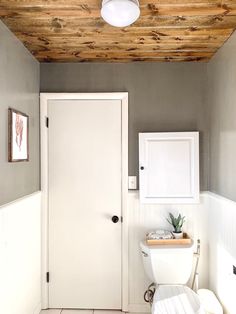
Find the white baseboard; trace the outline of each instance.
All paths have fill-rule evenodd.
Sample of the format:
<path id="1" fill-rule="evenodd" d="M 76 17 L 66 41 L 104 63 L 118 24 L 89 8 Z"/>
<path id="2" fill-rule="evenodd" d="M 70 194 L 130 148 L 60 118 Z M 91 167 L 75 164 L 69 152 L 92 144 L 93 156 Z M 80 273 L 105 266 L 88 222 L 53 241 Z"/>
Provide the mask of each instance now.
<path id="1" fill-rule="evenodd" d="M 33 314 L 40 314 L 41 310 L 41 302 L 37 305 L 36 309 L 35 309 Z"/>
<path id="2" fill-rule="evenodd" d="M 150 313 L 151 311 L 150 305 L 146 304 L 129 304 L 128 308 L 128 312 L 135 313 Z"/>

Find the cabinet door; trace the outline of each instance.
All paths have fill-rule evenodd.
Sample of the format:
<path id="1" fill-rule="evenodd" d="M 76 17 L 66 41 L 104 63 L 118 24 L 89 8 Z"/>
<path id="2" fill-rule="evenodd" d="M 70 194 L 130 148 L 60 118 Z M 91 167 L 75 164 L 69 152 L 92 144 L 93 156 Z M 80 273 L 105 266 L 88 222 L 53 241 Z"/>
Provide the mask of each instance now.
<path id="1" fill-rule="evenodd" d="M 139 158 L 140 196 L 141 203 L 197 203 L 199 200 L 199 136 L 198 132 L 180 132 L 176 133 L 139 133 Z"/>

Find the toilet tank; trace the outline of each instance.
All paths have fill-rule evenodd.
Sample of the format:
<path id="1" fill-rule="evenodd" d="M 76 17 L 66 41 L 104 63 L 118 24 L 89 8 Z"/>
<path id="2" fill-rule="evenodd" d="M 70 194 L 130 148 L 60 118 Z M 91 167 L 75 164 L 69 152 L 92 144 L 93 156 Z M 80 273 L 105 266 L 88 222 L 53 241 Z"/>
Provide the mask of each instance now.
<path id="1" fill-rule="evenodd" d="M 187 245 L 162 245 L 154 246 L 156 245 L 148 246 L 144 240 L 140 245 L 144 267 L 146 273 L 151 281 L 157 284 L 186 284 L 189 279 L 191 275 L 193 264 L 193 241 Z"/>

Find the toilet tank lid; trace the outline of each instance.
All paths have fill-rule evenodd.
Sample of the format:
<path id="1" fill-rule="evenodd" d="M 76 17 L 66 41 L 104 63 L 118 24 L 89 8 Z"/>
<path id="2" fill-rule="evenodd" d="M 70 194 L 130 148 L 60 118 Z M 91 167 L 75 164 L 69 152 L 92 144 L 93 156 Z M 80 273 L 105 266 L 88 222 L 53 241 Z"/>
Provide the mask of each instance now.
<path id="1" fill-rule="evenodd" d="M 140 242 L 140 246 L 143 251 L 145 252 L 149 251 L 150 253 L 152 250 L 153 254 L 155 251 L 159 251 L 158 252 L 163 250 L 167 251 L 170 250 L 172 251 L 176 249 L 181 250 L 193 250 L 194 241 L 192 239 L 190 244 L 178 245 L 147 245 L 146 241 L 144 240 Z"/>

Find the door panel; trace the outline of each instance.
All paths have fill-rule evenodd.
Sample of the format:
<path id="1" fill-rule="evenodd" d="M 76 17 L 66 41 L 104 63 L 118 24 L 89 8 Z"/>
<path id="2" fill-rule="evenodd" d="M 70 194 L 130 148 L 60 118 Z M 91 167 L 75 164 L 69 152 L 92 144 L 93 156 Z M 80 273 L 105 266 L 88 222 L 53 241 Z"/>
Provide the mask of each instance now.
<path id="1" fill-rule="evenodd" d="M 142 203 L 197 203 L 199 200 L 199 155 L 198 132 L 160 132 L 154 133 L 139 133 L 139 151 L 140 173 L 140 199 Z"/>
<path id="2" fill-rule="evenodd" d="M 116 224 L 111 221 L 113 215 L 121 216 L 121 102 L 117 100 L 51 100 L 48 104 L 49 126 L 49 268 L 50 272 L 49 295 L 49 308 L 83 308 L 106 309 L 121 309 L 121 225 L 120 221 Z"/>

